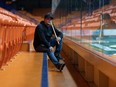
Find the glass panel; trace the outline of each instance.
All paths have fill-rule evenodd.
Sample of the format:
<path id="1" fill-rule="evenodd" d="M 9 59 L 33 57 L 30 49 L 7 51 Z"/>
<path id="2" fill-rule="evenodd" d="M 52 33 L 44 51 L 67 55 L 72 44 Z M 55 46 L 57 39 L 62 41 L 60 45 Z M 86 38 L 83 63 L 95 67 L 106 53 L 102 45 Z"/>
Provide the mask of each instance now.
<path id="1" fill-rule="evenodd" d="M 89 49 L 91 48 L 94 52 L 98 53 L 98 52 L 103 55 L 107 55 L 113 57 L 115 54 L 116 56 L 116 39 L 115 41 L 116 35 L 116 1 L 114 0 L 60 0 L 59 5 L 57 5 L 56 9 L 54 12 L 54 14 L 56 18 L 55 22 L 57 27 L 62 30 L 65 36 L 78 43 L 80 43 L 82 44 Z"/>
<path id="2" fill-rule="evenodd" d="M 96 50 L 97 51 L 101 52 L 103 55 L 105 54 L 109 56 L 113 56 L 116 55 L 116 39 L 115 41 L 116 35 L 116 25 L 115 20 L 116 22 L 115 16 L 116 18 L 116 13 L 113 11 L 116 10 L 116 3 L 109 2 L 109 0 L 102 0 L 100 1 L 99 2 L 99 9 L 97 9 L 94 11 L 93 12 L 92 16 L 94 15 L 98 15 L 99 19 L 98 17 L 99 20 L 98 21 L 100 25 L 98 26 L 100 27 L 98 27 L 92 31 L 92 36 L 91 34 L 92 38 L 92 43 L 90 44 L 92 48 Z M 106 9 L 107 8 L 109 9 Z"/>

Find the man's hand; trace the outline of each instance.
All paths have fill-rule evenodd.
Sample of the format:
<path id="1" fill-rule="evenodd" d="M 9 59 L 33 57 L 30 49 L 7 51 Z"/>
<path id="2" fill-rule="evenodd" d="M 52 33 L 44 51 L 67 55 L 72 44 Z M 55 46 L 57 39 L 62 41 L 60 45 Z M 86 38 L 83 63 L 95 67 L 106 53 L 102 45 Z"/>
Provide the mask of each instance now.
<path id="1" fill-rule="evenodd" d="M 62 38 L 58 37 L 55 39 L 59 42 L 61 39 Z"/>
<path id="2" fill-rule="evenodd" d="M 51 45 L 49 48 L 51 52 L 54 52 L 54 49 Z"/>

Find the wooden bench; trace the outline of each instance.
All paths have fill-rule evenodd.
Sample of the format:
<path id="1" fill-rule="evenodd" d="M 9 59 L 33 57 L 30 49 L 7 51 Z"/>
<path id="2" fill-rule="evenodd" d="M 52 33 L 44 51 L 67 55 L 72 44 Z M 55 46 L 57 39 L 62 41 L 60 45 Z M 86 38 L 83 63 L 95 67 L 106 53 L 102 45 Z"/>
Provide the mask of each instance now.
<path id="1" fill-rule="evenodd" d="M 45 53 L 41 53 L 35 52 L 34 48 L 33 47 L 33 41 L 24 41 L 22 44 L 22 46 L 20 50 L 21 51 L 25 51 L 31 53 L 31 52 L 37 54 L 42 54 L 43 55 L 42 58 L 43 56 L 42 66 L 41 73 L 42 71 L 41 83 L 41 87 L 48 87 L 48 67 L 47 54 Z M 38 57 L 39 57 L 39 56 L 38 55 Z"/>

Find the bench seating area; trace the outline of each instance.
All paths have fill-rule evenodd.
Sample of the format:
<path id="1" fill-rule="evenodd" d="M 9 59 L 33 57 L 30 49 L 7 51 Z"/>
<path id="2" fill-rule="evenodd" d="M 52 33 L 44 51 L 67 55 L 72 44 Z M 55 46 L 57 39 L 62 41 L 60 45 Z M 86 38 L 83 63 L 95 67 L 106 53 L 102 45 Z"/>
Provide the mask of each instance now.
<path id="1" fill-rule="evenodd" d="M 28 41 L 33 39 L 33 36 L 36 25 L 28 20 L 26 19 L 21 18 L 21 17 L 10 12 L 2 8 L 0 8 L 0 67 L 2 70 L 2 66 L 6 65 L 15 54 L 16 56 L 16 53 L 20 50 L 21 44 L 22 46 L 23 41 Z"/>

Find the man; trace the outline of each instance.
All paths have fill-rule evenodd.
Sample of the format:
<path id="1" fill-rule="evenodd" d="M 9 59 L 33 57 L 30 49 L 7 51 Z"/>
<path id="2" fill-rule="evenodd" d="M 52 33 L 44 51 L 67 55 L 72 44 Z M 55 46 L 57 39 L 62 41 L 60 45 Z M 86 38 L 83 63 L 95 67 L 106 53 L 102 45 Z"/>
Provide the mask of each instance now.
<path id="1" fill-rule="evenodd" d="M 113 21 L 112 20 L 109 14 L 107 13 L 103 14 L 102 13 L 103 24 L 102 28 L 105 29 L 115 29 L 116 27 L 116 23 Z"/>
<path id="2" fill-rule="evenodd" d="M 65 63 L 60 63 L 59 60 L 63 60 L 63 59 L 60 55 L 60 53 L 62 49 L 62 40 L 63 36 L 62 32 L 55 28 L 54 25 L 51 25 L 51 21 L 53 20 L 53 15 L 50 13 L 46 14 L 44 17 L 44 21 L 41 21 L 40 24 L 37 25 L 34 36 L 34 42 L 33 44 L 36 52 L 46 52 L 52 62 L 56 67 L 58 69 L 61 71 L 62 71 L 64 66 L 65 66 Z M 55 29 L 55 32 L 57 36 L 56 38 L 54 32 L 54 31 Z M 54 49 L 53 47 L 55 46 L 56 48 L 54 52 Z M 54 26 L 54 30 L 53 29 Z"/>
<path id="3" fill-rule="evenodd" d="M 93 33 L 92 38 L 93 40 L 97 40 L 98 39 L 99 40 L 102 36 L 102 40 L 103 39 L 105 32 L 109 31 L 109 30 L 113 30 L 112 31 L 116 29 L 116 23 L 113 21 L 112 20 L 109 14 L 107 13 L 102 14 L 100 15 L 101 19 L 102 22 L 100 23 L 102 23 L 100 28 L 98 29 L 94 32 Z M 110 33 L 112 32 L 108 32 Z M 101 35 L 100 36 L 100 34 L 101 34 Z"/>

